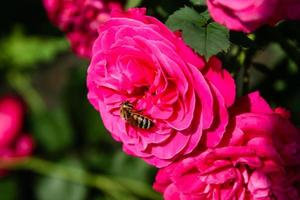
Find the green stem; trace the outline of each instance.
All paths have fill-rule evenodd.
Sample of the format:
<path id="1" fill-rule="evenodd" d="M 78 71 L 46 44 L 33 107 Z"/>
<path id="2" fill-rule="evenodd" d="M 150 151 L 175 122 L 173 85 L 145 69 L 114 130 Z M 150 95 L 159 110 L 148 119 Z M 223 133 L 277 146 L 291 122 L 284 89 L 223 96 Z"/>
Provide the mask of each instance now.
<path id="1" fill-rule="evenodd" d="M 245 51 L 241 50 L 238 55 L 237 57 L 238 63 L 240 67 L 239 66 L 239 71 L 238 71 L 236 79 L 238 80 L 236 82 L 237 86 L 237 92 L 238 96 L 242 96 L 244 92 L 244 79 L 245 69 L 244 65 L 246 57 Z"/>
<path id="2" fill-rule="evenodd" d="M 156 193 L 149 187 L 142 183 L 138 181 L 125 178 L 119 179 L 114 178 L 100 175 L 91 174 L 82 169 L 65 166 L 57 164 L 44 160 L 37 158 L 32 157 L 25 160 L 19 162 L 15 162 L 10 164 L 6 164 L 0 163 L 0 168 L 6 168 L 15 169 L 28 170 L 32 171 L 36 173 L 68 181 L 85 185 L 96 188 L 102 191 L 114 199 L 118 200 L 122 199 L 126 196 L 133 194 L 137 196 L 142 198 L 151 200 L 160 199 L 160 196 Z M 139 188 L 134 189 L 134 187 L 128 187 L 127 183 L 133 183 L 133 184 L 143 188 L 143 191 Z"/>

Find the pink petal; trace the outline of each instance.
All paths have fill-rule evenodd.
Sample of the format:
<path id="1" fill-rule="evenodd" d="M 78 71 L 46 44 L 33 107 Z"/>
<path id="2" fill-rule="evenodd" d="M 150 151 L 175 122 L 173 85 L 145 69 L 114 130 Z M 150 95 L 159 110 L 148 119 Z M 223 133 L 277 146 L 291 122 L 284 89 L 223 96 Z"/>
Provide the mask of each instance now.
<path id="1" fill-rule="evenodd" d="M 174 184 L 172 184 L 168 186 L 165 191 L 163 197 L 164 195 L 164 200 L 180 200 L 180 194 Z"/>
<path id="2" fill-rule="evenodd" d="M 251 93 L 238 99 L 235 104 L 231 109 L 231 113 L 232 113 L 235 115 L 248 112 L 255 113 L 273 113 L 273 111 L 269 105 L 260 95 L 258 91 Z"/>
<path id="3" fill-rule="evenodd" d="M 225 103 L 227 107 L 231 106 L 234 102 L 235 98 L 235 92 L 236 88 L 235 87 L 235 83 L 232 77 L 229 73 L 228 71 L 222 69 L 222 64 L 220 60 L 216 57 L 215 56 L 211 57 L 207 64 L 208 72 L 204 75 L 206 79 L 210 81 L 216 88 L 223 97 L 225 101 Z"/>
<path id="4" fill-rule="evenodd" d="M 211 127 L 207 130 L 205 130 L 205 134 L 206 138 L 205 143 L 206 141 L 206 146 L 211 148 L 217 146 L 220 142 L 225 132 L 226 127 L 228 123 L 228 115 L 227 110 L 224 104 L 224 100 L 223 98 L 213 85 L 211 85 L 211 88 L 214 93 L 214 114 L 215 118 Z"/>
<path id="5" fill-rule="evenodd" d="M 202 116 L 203 124 L 203 129 L 206 129 L 210 127 L 213 121 L 214 116 L 213 111 L 213 97 L 210 89 L 206 81 L 200 71 L 195 67 L 191 65 L 190 64 L 191 70 L 191 72 L 193 76 L 194 81 L 194 85 L 196 93 L 201 101 L 202 113 L 201 113 L 203 117 Z M 199 106 L 201 105 L 196 105 Z"/>
<path id="6" fill-rule="evenodd" d="M 3 148 L 12 143 L 14 139 L 18 134 L 22 127 L 23 123 L 23 106 L 21 102 L 15 98 L 13 97 L 3 97 L 0 101 L 0 148 L 2 147 Z"/>
<path id="7" fill-rule="evenodd" d="M 169 159 L 173 158 L 181 152 L 186 146 L 191 136 L 187 136 L 179 132 L 178 132 L 171 137 L 165 142 L 158 145 L 153 145 L 152 150 L 152 155 L 153 155 L 161 159 Z"/>
<path id="8" fill-rule="evenodd" d="M 271 191 L 270 190 L 271 185 L 270 181 L 266 176 L 266 175 L 259 171 L 254 171 L 251 176 L 249 182 L 248 186 L 248 190 L 250 191 L 254 198 L 260 198 L 269 197 Z"/>

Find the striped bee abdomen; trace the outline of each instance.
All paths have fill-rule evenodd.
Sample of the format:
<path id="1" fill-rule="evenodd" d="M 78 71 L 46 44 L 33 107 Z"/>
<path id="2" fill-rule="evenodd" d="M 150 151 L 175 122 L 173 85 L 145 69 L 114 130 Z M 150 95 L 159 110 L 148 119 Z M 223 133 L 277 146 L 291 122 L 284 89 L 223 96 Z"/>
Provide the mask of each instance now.
<path id="1" fill-rule="evenodd" d="M 153 125 L 153 124 L 152 120 L 151 120 L 145 116 L 138 113 L 133 113 L 135 112 L 131 113 L 133 125 L 134 125 L 140 128 L 144 129 L 148 129 L 152 127 Z"/>
<path id="2" fill-rule="evenodd" d="M 138 128 L 147 129 L 151 128 L 154 124 L 152 120 L 145 116 L 141 114 L 133 108 L 133 106 L 130 102 L 126 101 L 120 105 L 120 116 L 131 125 L 138 127 Z"/>

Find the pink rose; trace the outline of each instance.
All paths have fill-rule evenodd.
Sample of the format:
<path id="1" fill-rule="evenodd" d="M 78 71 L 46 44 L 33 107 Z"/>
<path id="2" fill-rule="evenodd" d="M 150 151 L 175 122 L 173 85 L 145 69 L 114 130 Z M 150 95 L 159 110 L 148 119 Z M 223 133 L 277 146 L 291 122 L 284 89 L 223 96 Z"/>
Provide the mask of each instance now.
<path id="1" fill-rule="evenodd" d="M 34 144 L 32 139 L 29 135 L 25 134 L 21 134 L 22 132 L 23 118 L 24 112 L 22 103 L 14 97 L 7 97 L 0 98 L 0 163 L 7 162 L 13 162 L 28 156 L 31 155 L 33 148 Z M 4 172 L 0 170 L 0 175 Z"/>
<path id="2" fill-rule="evenodd" d="M 50 19 L 53 23 L 59 27 L 62 31 L 66 33 L 68 39 L 69 39 L 72 48 L 75 53 L 82 57 L 90 58 L 92 46 L 94 42 L 97 37 L 97 30 L 102 23 L 109 19 L 110 15 L 110 11 L 113 9 L 122 9 L 121 0 L 112 1 L 98 0 L 43 0 L 44 5 Z"/>
<path id="3" fill-rule="evenodd" d="M 191 153 L 197 146 L 210 147 L 216 146 L 222 138 L 228 122 L 227 107 L 233 103 L 235 96 L 235 87 L 233 79 L 227 71 L 223 70 L 221 62 L 214 56 L 206 65 L 203 58 L 194 53 L 190 48 L 186 46 L 181 38 L 172 32 L 163 24 L 153 17 L 145 16 L 145 9 L 132 9 L 125 13 L 113 13 L 111 19 L 101 26 L 98 37 L 94 44 L 92 60 L 88 70 L 87 81 L 88 91 L 88 98 L 91 103 L 100 113 L 105 126 L 111 133 L 114 139 L 123 143 L 123 150 L 129 154 L 140 157 L 149 163 L 158 167 L 166 166 L 181 156 Z M 152 120 L 154 124 L 150 129 L 144 129 L 128 124 L 120 115 L 120 104 L 128 100 L 133 106 L 135 110 L 139 110 L 141 114 Z"/>
<path id="4" fill-rule="evenodd" d="M 272 159 L 268 159 L 268 153 L 262 154 L 258 150 L 257 144 L 261 145 L 263 149 L 272 151 L 274 150 L 270 144 L 255 139 L 249 141 L 245 146 L 217 148 L 208 150 L 195 157 L 187 158 L 179 162 L 159 170 L 153 187 L 157 191 L 162 193 L 165 200 L 239 200 L 256 200 L 260 199 L 269 200 L 273 199 L 272 196 L 276 195 L 277 191 L 278 183 L 282 184 L 284 174 L 280 165 Z M 280 200 L 298 199 L 298 196 L 292 196 L 289 199 L 289 191 L 296 190 L 290 185 L 286 188 L 280 188 L 280 194 L 284 193 L 286 198 Z"/>
<path id="5" fill-rule="evenodd" d="M 173 164 L 159 171 L 154 185 L 154 189 L 162 193 L 166 200 L 208 199 L 217 200 L 225 199 L 256 200 L 260 199 L 269 200 L 275 199 L 282 200 L 289 200 L 300 199 L 298 185 L 300 178 L 300 173 L 299 169 L 300 165 L 300 148 L 299 131 L 283 116 L 273 112 L 266 102 L 256 92 L 244 97 L 238 101 L 233 110 L 232 120 L 225 137 L 216 149 L 209 149 L 204 152 L 195 155 Z"/>
<path id="6" fill-rule="evenodd" d="M 258 0 L 260 1 L 254 0 L 207 0 L 208 9 L 213 19 L 217 22 L 223 25 L 232 30 L 241 31 L 248 33 L 253 31 L 259 27 L 266 24 L 275 25 L 281 18 L 281 13 L 278 9 L 279 4 L 281 0 Z"/>
<path id="7" fill-rule="evenodd" d="M 5 97 L 0 99 L 0 149 L 5 147 L 9 145 L 13 139 L 17 137 L 20 132 L 23 125 L 23 105 L 13 97 Z"/>
<path id="8" fill-rule="evenodd" d="M 231 109 L 231 113 L 234 119 L 235 128 L 234 132 L 238 133 L 242 132 L 249 138 L 258 136 L 262 135 L 272 141 L 273 146 L 277 149 L 279 155 L 286 165 L 300 164 L 300 131 L 289 121 L 290 113 L 285 109 L 279 107 L 274 109 L 274 112 L 264 99 L 260 96 L 258 92 L 255 92 L 248 95 L 237 100 L 235 104 Z M 244 141 L 244 137 L 240 137 L 242 134 L 233 134 L 232 132 L 231 137 L 225 137 L 221 145 L 241 145 Z M 233 136 L 238 135 L 238 138 Z"/>

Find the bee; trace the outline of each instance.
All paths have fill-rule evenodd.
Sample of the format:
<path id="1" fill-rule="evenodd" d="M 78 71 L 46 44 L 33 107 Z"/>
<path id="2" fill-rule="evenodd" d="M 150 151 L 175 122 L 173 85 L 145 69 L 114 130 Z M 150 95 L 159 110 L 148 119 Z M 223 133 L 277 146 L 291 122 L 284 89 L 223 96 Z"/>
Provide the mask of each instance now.
<path id="1" fill-rule="evenodd" d="M 145 116 L 141 114 L 140 115 L 140 111 L 135 110 L 133 106 L 129 101 L 124 101 L 120 106 L 120 116 L 131 125 L 138 127 L 138 128 L 147 129 L 151 128 L 154 124 L 152 120 Z"/>

